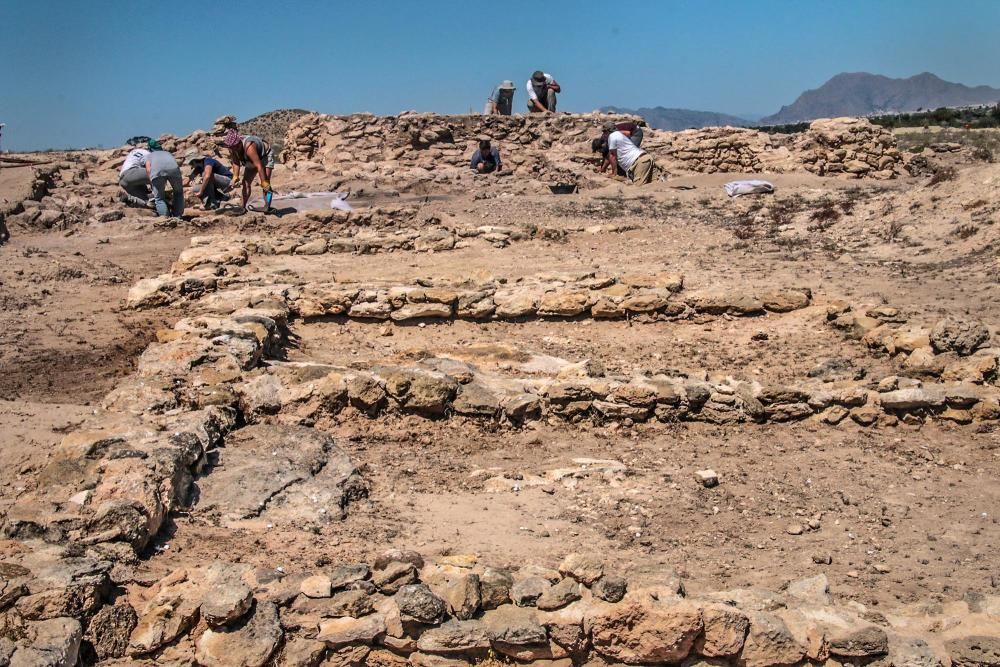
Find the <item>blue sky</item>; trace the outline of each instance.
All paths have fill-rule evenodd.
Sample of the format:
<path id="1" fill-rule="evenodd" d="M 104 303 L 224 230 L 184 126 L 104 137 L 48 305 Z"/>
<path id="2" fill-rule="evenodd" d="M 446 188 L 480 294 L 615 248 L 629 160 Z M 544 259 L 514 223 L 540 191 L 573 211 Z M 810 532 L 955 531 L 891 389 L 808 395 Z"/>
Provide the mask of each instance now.
<path id="1" fill-rule="evenodd" d="M 962 3 L 916 0 L 635 0 L 627 3 L 502 0 L 498 2 L 417 0 L 225 2 L 82 0 L 0 0 L 0 122 L 6 122 L 3 148 L 17 150 L 120 144 L 135 134 L 186 133 L 230 112 L 242 120 L 275 108 L 298 107 L 333 113 L 365 111 L 386 115 L 408 109 L 455 113 L 479 110 L 492 87 L 505 78 L 518 83 L 517 109 L 524 107 L 523 83 L 535 68 L 552 73 L 563 86 L 559 110 L 588 111 L 601 106 L 667 106 L 734 113 L 771 113 L 840 71 L 864 71 L 902 77 L 928 70 L 948 80 L 1000 87 L 1000 0 L 970 0 Z"/>

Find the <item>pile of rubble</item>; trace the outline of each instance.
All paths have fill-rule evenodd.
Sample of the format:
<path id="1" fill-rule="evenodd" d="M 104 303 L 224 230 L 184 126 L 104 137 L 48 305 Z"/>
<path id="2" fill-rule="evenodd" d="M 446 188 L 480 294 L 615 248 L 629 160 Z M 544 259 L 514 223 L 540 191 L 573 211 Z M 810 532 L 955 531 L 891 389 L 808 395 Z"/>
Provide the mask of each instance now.
<path id="1" fill-rule="evenodd" d="M 795 142 L 794 149 L 805 169 L 818 175 L 837 175 L 849 178 L 869 177 L 881 180 L 888 180 L 904 173 L 905 165 L 904 155 L 897 149 L 895 136 L 888 130 L 861 118 L 820 119 L 811 123 L 808 131 Z"/>
<path id="2" fill-rule="evenodd" d="M 900 378 L 896 384 L 903 389 L 911 389 L 920 386 L 920 379 L 969 382 L 975 384 L 994 384 L 998 377 L 998 348 L 988 346 L 992 334 L 984 323 L 974 320 L 942 319 L 929 328 L 910 325 L 898 309 L 887 306 L 855 308 L 843 301 L 832 304 L 828 310 L 829 323 L 849 336 L 860 340 L 871 349 L 895 358 L 900 362 L 900 370 L 910 378 Z"/>

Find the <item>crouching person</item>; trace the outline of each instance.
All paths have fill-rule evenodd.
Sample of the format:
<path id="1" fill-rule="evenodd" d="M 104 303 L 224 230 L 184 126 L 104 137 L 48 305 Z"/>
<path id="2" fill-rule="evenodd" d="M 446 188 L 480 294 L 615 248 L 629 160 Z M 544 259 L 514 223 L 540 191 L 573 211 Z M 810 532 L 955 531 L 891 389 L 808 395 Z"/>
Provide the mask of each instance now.
<path id="1" fill-rule="evenodd" d="M 202 202 L 206 210 L 218 208 L 221 202 L 228 199 L 228 192 L 232 183 L 232 171 L 216 159 L 192 151 L 187 154 L 186 161 L 191 168 L 190 180 L 193 184 L 196 178 L 200 178 L 200 185 L 194 187 L 194 193 Z"/>
<path id="2" fill-rule="evenodd" d="M 620 131 L 615 131 L 610 134 L 608 141 L 609 159 L 613 177 L 615 176 L 619 167 L 623 170 L 633 184 L 642 185 L 651 183 L 653 178 L 654 164 L 652 157 L 647 153 L 636 146 L 626 134 Z"/>
<path id="3" fill-rule="evenodd" d="M 171 216 L 180 217 L 184 211 L 184 202 L 183 181 L 180 169 L 174 157 L 168 152 L 163 150 L 157 142 L 149 142 L 150 153 L 145 159 L 144 166 L 151 187 L 154 207 L 158 216 L 163 217 Z M 169 183 L 172 191 L 171 203 L 168 207 L 166 196 L 166 187 Z"/>
<path id="4" fill-rule="evenodd" d="M 478 173 L 490 173 L 502 171 L 502 163 L 498 149 L 491 146 L 490 140 L 481 140 L 479 143 L 479 148 L 473 155 L 469 166 Z"/>
<path id="5" fill-rule="evenodd" d="M 120 171 L 119 184 L 122 189 L 117 196 L 117 200 L 129 206 L 143 208 L 150 208 L 149 177 L 145 168 L 145 162 L 151 152 L 141 148 L 134 148 L 127 155 Z"/>

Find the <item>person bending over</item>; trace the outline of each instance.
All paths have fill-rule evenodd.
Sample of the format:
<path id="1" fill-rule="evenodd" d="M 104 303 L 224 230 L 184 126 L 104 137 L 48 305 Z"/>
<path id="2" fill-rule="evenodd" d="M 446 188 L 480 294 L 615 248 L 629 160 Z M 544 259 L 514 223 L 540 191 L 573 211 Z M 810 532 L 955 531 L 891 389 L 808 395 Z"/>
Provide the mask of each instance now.
<path id="1" fill-rule="evenodd" d="M 133 148 L 126 156 L 120 171 L 119 184 L 122 190 L 117 193 L 117 200 L 129 206 L 141 208 L 150 208 L 150 194 L 149 190 L 150 180 L 144 165 L 151 151 L 141 148 Z"/>
<path id="2" fill-rule="evenodd" d="M 150 140 L 149 145 L 150 151 L 143 164 L 151 186 L 153 203 L 158 216 L 163 217 L 171 216 L 178 217 L 182 216 L 184 211 L 184 204 L 183 181 L 180 169 L 175 159 L 169 152 L 162 150 L 158 142 Z M 166 198 L 166 184 L 171 186 L 172 194 L 172 200 L 169 207 Z"/>
<path id="3" fill-rule="evenodd" d="M 202 202 L 206 210 L 217 208 L 223 199 L 228 199 L 226 193 L 232 185 L 232 172 L 216 159 L 192 151 L 187 156 L 187 163 L 192 169 L 190 176 L 191 183 L 197 177 L 201 177 L 201 185 L 195 188 L 195 193 Z"/>
<path id="4" fill-rule="evenodd" d="M 626 134 L 620 131 L 611 132 L 608 140 L 609 158 L 613 173 L 616 174 L 619 166 L 624 171 L 633 184 L 642 185 L 652 183 L 654 163 L 650 155 L 636 146 Z"/>
<path id="5" fill-rule="evenodd" d="M 232 163 L 232 186 L 241 185 L 242 205 L 245 209 L 249 199 L 254 177 L 259 174 L 261 187 L 266 200 L 268 194 L 272 192 L 270 181 L 275 162 L 273 148 L 261 138 L 251 135 L 241 136 L 236 129 L 228 129 L 223 142 L 230 151 Z M 241 175 L 241 168 L 245 173 Z"/>

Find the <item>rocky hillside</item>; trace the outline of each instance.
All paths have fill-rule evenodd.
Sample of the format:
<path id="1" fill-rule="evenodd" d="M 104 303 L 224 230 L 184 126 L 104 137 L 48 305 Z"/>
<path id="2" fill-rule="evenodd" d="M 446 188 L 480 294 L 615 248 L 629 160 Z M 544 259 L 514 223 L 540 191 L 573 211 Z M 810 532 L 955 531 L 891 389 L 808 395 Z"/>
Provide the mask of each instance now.
<path id="1" fill-rule="evenodd" d="M 738 127 L 747 126 L 751 124 L 748 120 L 722 113 L 673 108 L 667 108 L 659 106 L 650 108 L 643 107 L 635 110 L 610 106 L 601 110 L 610 113 L 641 116 L 651 128 L 672 131 L 679 131 L 687 129 L 698 129 L 706 127 L 734 126 Z"/>
<path id="2" fill-rule="evenodd" d="M 984 86 L 972 87 L 945 81 L 929 72 L 903 79 L 897 79 L 866 73 L 844 73 L 836 75 L 819 88 L 802 93 L 794 103 L 784 106 L 775 114 L 761 119 L 760 125 L 777 125 L 830 117 L 859 116 L 933 108 L 995 103 L 1000 99 L 1000 90 Z"/>

